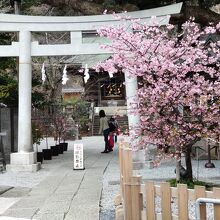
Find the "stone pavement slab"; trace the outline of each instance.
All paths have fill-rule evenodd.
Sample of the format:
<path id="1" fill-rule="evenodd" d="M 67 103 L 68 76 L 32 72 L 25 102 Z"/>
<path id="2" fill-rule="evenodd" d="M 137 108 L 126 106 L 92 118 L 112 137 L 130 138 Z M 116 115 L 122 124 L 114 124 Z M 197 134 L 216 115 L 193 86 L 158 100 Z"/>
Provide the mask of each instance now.
<path id="1" fill-rule="evenodd" d="M 71 201 L 73 199 L 73 195 L 68 192 L 58 193 L 56 192 L 48 198 L 46 199 L 46 203 L 53 202 L 57 202 L 61 201 L 59 202 L 66 201 Z"/>
<path id="2" fill-rule="evenodd" d="M 0 220 L 30 220 L 26 218 L 9 217 L 5 216 L 0 216 Z"/>
<path id="3" fill-rule="evenodd" d="M 38 213 L 40 214 L 44 213 L 48 213 L 63 214 L 68 212 L 70 204 L 70 201 L 64 201 L 50 202 L 46 201 L 48 202 L 44 204 L 42 208 L 39 209 Z"/>
<path id="4" fill-rule="evenodd" d="M 14 187 L 9 186 L 5 186 L 1 185 L 0 188 L 0 195 L 8 191 L 9 190 L 10 190 Z"/>
<path id="5" fill-rule="evenodd" d="M 81 203 L 78 203 L 78 205 L 76 205 L 70 209 L 68 213 L 65 217 L 65 220 L 98 220 L 99 218 L 99 208 L 97 204 L 90 204 L 90 205 L 86 203 L 85 204 Z"/>
<path id="6" fill-rule="evenodd" d="M 26 196 L 28 197 L 24 197 L 20 199 L 19 200 L 19 201 L 15 203 L 15 204 L 10 207 L 10 209 L 20 209 L 33 208 L 37 208 L 42 206 L 45 201 L 45 197 L 38 196 L 34 197 Z"/>
<path id="7" fill-rule="evenodd" d="M 73 170 L 73 144 L 76 142 L 70 142 L 68 146 L 69 150 L 63 154 L 50 161 L 45 161 L 42 165 L 43 169 L 37 173 L 43 172 L 44 178 L 39 178 L 40 182 L 32 187 L 28 188 L 17 187 L 4 195 L 8 196 L 16 195 L 21 198 L 3 213 L 2 216 L 23 218 L 41 220 L 69 220 L 67 219 L 76 220 L 99 220 L 100 202 L 102 191 L 102 183 L 103 175 L 110 162 L 115 155 L 111 153 L 104 155 L 100 153 L 104 145 L 103 137 L 90 137 L 77 142 L 83 142 L 84 146 L 84 158 L 85 170 Z M 17 193 L 16 188 L 20 188 L 19 189 Z M 29 175 L 32 177 L 33 173 Z"/>
<path id="8" fill-rule="evenodd" d="M 38 208 L 39 207 L 34 207 L 36 208 L 20 208 L 14 209 L 10 208 L 3 213 L 3 216 L 11 217 L 24 218 L 31 219 L 36 212 L 37 212 Z"/>
<path id="9" fill-rule="evenodd" d="M 30 188 L 24 187 L 15 187 L 10 190 L 2 194 L 1 197 L 7 198 L 10 197 L 14 197 L 12 198 L 17 197 L 21 197 L 27 195 L 31 190 Z"/>
<path id="10" fill-rule="evenodd" d="M 20 198 L 1 198 L 0 201 L 0 214 L 4 213 L 7 209 L 20 200 L 18 199 Z"/>
<path id="11" fill-rule="evenodd" d="M 69 150 L 63 154 L 53 158 L 51 161 L 44 161 L 42 168 L 38 173 L 18 173 L 7 172 L 1 174 L 0 185 L 8 185 L 14 188 L 0 195 L 0 207 L 5 198 L 11 199 L 8 203 L 7 208 L 0 215 L 0 220 L 13 220 L 19 217 L 26 219 L 39 220 L 114 220 L 115 215 L 114 202 L 115 195 L 119 193 L 120 188 L 119 183 L 119 170 L 117 145 L 112 153 L 104 154 L 99 153 L 103 150 L 104 142 L 102 137 L 90 137 L 77 141 L 77 143 L 84 142 L 84 160 L 85 170 L 73 170 L 73 145 L 75 142 L 69 142 Z M 145 167 L 144 169 L 134 171 L 134 175 L 140 175 L 146 180 L 162 181 L 171 178 L 175 178 L 175 161 L 163 161 L 159 167 L 151 169 Z M 220 161 L 213 161 L 216 166 L 215 170 L 204 168 L 204 164 L 208 161 L 193 161 L 193 172 L 196 178 L 210 181 L 220 183 Z M 60 211 L 56 210 L 60 207 Z"/>
<path id="12" fill-rule="evenodd" d="M 64 214 L 50 213 L 40 213 L 34 216 L 34 220 L 63 220 L 64 218 Z"/>

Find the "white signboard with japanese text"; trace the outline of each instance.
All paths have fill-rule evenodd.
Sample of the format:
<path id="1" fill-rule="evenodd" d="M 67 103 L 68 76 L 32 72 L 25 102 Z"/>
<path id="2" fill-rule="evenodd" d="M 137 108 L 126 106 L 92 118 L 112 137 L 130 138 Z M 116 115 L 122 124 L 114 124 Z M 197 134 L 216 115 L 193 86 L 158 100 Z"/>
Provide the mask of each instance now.
<path id="1" fill-rule="evenodd" d="M 81 170 L 86 168 L 84 168 L 83 153 L 83 144 L 81 143 L 77 143 L 75 144 L 74 145 L 74 170 Z"/>

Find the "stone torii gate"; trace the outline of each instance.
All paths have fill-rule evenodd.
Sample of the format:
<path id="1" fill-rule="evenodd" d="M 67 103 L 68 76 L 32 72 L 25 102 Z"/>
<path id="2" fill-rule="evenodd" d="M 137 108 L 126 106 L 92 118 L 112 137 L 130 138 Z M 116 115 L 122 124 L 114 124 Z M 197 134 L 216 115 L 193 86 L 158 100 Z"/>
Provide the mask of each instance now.
<path id="1" fill-rule="evenodd" d="M 28 16 L 5 14 L 0 14 L 0 32 L 18 32 L 18 42 L 14 42 L 10 45 L 4 45 L 0 46 L 0 57 L 19 57 L 19 89 L 18 142 L 18 152 L 10 154 L 10 163 L 7 167 L 7 169 L 18 171 L 36 171 L 40 168 L 36 160 L 36 155 L 33 150 L 32 142 L 31 115 L 31 101 L 32 79 L 32 57 L 37 56 L 60 56 L 64 55 L 101 54 L 106 54 L 110 53 L 101 49 L 97 43 L 83 43 L 83 38 L 82 33 L 85 32 L 95 31 L 102 26 L 119 24 L 120 20 L 115 18 L 111 15 L 85 16 L 69 17 Z M 180 13 L 182 3 L 176 4 L 159 8 L 128 13 L 129 17 L 140 19 L 140 22 L 148 22 L 151 16 L 157 16 L 161 24 L 161 25 L 169 23 L 168 15 Z M 38 42 L 32 41 L 32 33 L 37 32 L 59 32 L 69 32 L 71 41 L 70 44 L 46 45 L 40 45 Z M 135 97 L 137 86 L 137 79 L 134 77 L 129 77 L 125 71 L 126 91 L 128 110 L 132 97 Z M 128 111 L 129 126 L 133 126 L 139 124 L 139 117 L 131 115 Z"/>

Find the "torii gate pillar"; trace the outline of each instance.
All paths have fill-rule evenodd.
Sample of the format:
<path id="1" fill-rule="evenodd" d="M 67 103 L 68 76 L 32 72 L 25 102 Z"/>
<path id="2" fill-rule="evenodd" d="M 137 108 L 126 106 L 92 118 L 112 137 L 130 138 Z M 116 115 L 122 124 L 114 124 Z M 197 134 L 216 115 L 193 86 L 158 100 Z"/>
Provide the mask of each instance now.
<path id="1" fill-rule="evenodd" d="M 19 41 L 20 45 L 19 56 L 19 107 L 18 112 L 19 110 L 18 119 L 18 153 L 11 153 L 10 158 L 11 164 L 7 165 L 7 170 L 18 171 L 30 171 L 34 172 L 40 169 L 40 165 L 37 161 L 36 156 L 36 152 L 33 151 L 32 137 L 31 114 L 31 103 L 32 77 L 31 54 L 31 31 L 19 31 Z"/>
<path id="2" fill-rule="evenodd" d="M 138 90 L 137 76 L 130 76 L 128 72 L 126 70 L 125 72 L 125 76 L 126 92 L 127 108 L 127 112 L 129 128 L 129 133 L 134 139 L 135 131 L 136 129 L 140 129 L 140 116 L 141 115 L 132 113 L 133 110 L 134 112 L 134 109 L 137 109 L 137 106 L 132 106 L 138 104 L 137 97 L 138 99 L 137 88 Z"/>
<path id="3" fill-rule="evenodd" d="M 64 17 L 28 16 L 4 14 L 0 14 L 0 32 L 19 32 L 19 42 L 14 42 L 10 45 L 0 45 L 0 57 L 19 57 L 19 105 L 18 128 L 18 153 L 11 153 L 11 164 L 6 166 L 8 170 L 21 171 L 36 171 L 40 168 L 36 161 L 36 154 L 33 150 L 32 140 L 31 115 L 31 100 L 32 76 L 31 57 L 46 56 L 86 55 L 107 54 L 111 55 L 112 51 L 107 51 L 99 47 L 99 41 L 90 43 L 83 42 L 83 32 L 94 32 L 102 26 L 113 25 L 117 25 L 121 22 L 120 18 L 115 18 L 111 15 L 82 16 L 70 17 Z M 160 9 L 152 9 L 128 13 L 128 16 L 135 19 L 140 19 L 140 22 L 148 22 L 151 15 L 158 16 L 158 21 L 161 25 L 166 24 L 169 22 L 168 14 L 176 14 L 180 12 L 183 3 L 179 3 L 170 6 L 166 6 Z M 42 45 L 37 42 L 31 42 L 31 32 L 68 32 L 70 35 L 71 42 L 67 44 L 47 45 Z M 129 78 L 126 72 L 125 78 L 126 82 L 126 91 L 128 107 L 129 111 L 132 107 L 132 103 L 137 91 L 137 80 L 135 77 Z M 139 116 L 131 114 L 128 110 L 129 127 L 138 127 L 139 123 Z"/>

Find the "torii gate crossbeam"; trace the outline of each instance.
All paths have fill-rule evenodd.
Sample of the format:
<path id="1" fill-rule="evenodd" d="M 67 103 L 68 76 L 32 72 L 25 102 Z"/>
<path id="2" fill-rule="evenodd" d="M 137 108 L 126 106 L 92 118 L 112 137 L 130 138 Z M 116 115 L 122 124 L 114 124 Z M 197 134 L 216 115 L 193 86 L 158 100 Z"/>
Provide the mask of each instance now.
<path id="1" fill-rule="evenodd" d="M 110 53 L 101 49 L 97 43 L 87 44 L 83 43 L 82 39 L 83 31 L 94 31 L 103 26 L 112 25 L 116 25 L 122 22 L 118 19 L 114 19 L 112 15 L 84 16 L 74 17 L 56 17 L 34 16 L 29 16 L 5 14 L 0 14 L 0 32 L 19 32 L 19 42 L 14 42 L 10 45 L 0 45 L 0 57 L 19 57 L 19 99 L 18 132 L 18 153 L 11 153 L 11 158 L 10 165 L 7 165 L 7 168 L 15 171 L 37 171 L 39 167 L 36 161 L 36 156 L 33 150 L 32 142 L 31 138 L 32 134 L 31 123 L 31 109 L 32 71 L 31 60 L 33 56 L 55 56 L 68 55 L 97 54 L 106 54 Z M 161 25 L 169 23 L 169 17 L 166 15 L 176 14 L 180 12 L 183 3 L 179 3 L 173 5 L 147 10 L 127 13 L 131 18 L 140 19 L 140 22 L 148 22 L 151 16 L 156 16 Z M 35 32 L 70 32 L 70 44 L 54 45 L 39 45 L 37 41 L 32 41 L 32 33 Z M 135 96 L 137 87 L 137 79 L 134 77 L 130 79 L 125 72 L 127 104 L 131 104 L 130 100 Z M 134 125 L 139 123 L 139 117 L 131 115 L 128 113 L 129 125 Z"/>

